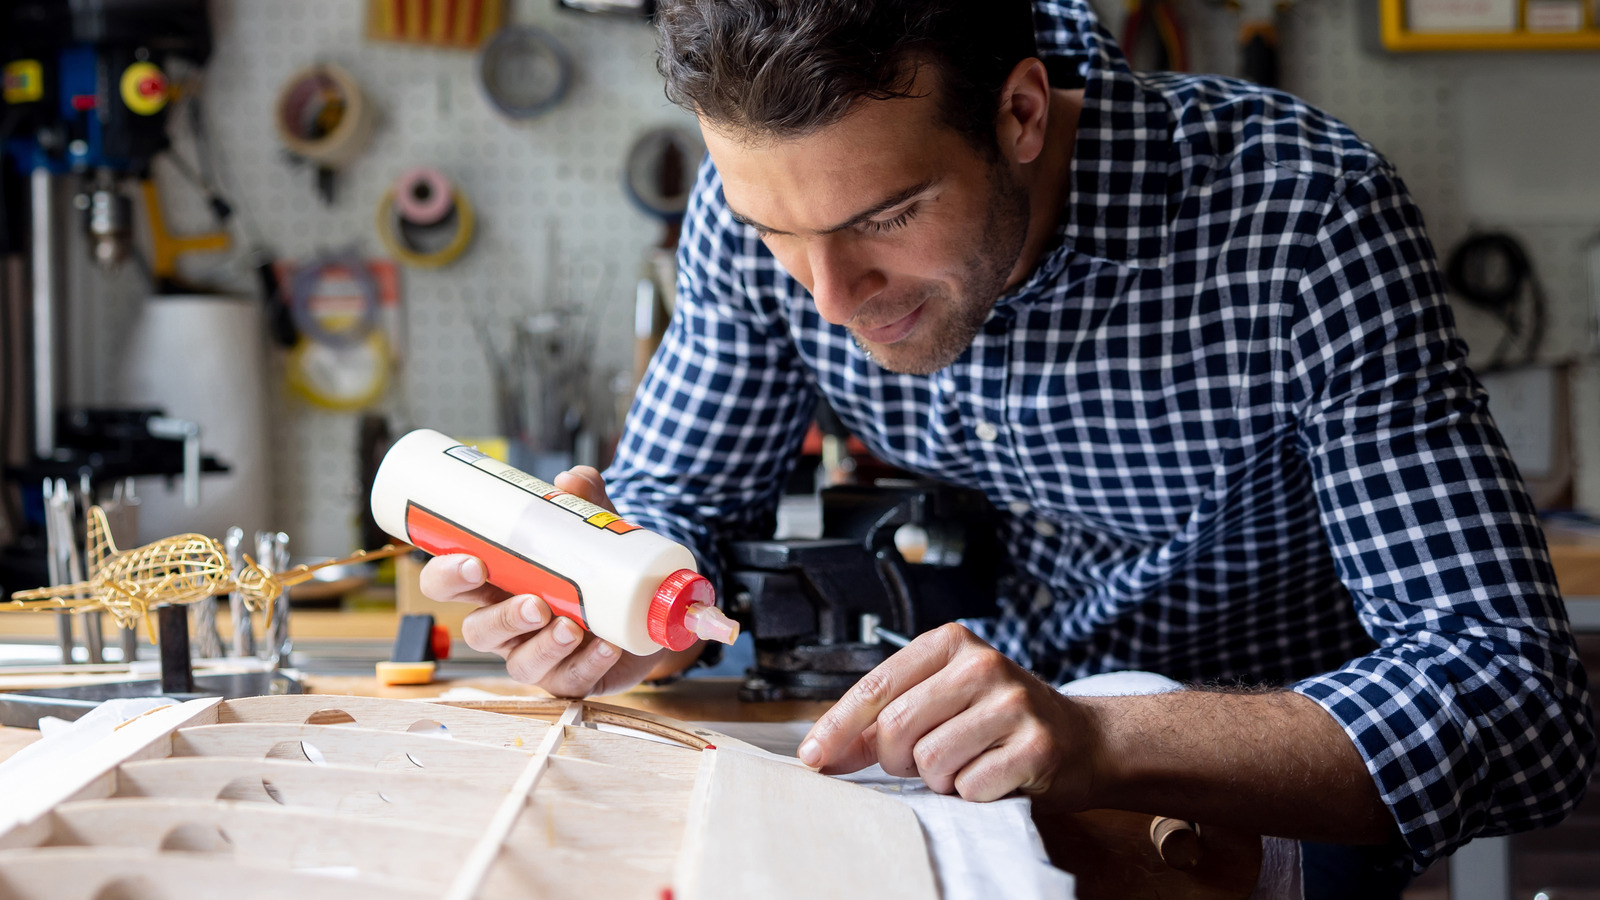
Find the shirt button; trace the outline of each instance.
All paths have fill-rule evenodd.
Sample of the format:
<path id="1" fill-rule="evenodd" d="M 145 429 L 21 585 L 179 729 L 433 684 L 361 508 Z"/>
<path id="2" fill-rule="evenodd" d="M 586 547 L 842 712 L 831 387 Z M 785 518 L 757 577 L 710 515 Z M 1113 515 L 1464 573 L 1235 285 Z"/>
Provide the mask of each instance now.
<path id="1" fill-rule="evenodd" d="M 1008 509 L 1013 515 L 1022 516 L 1028 514 L 1031 510 L 1030 504 L 1025 501 L 1015 500 L 1008 503 Z"/>
<path id="2" fill-rule="evenodd" d="M 975 427 L 975 433 L 980 440 L 986 443 L 992 443 L 998 438 L 999 432 L 996 426 L 988 422 L 980 422 Z"/>
<path id="3" fill-rule="evenodd" d="M 1035 520 L 1034 527 L 1036 533 L 1040 536 L 1048 538 L 1057 535 L 1057 530 L 1053 523 L 1043 519 Z"/>

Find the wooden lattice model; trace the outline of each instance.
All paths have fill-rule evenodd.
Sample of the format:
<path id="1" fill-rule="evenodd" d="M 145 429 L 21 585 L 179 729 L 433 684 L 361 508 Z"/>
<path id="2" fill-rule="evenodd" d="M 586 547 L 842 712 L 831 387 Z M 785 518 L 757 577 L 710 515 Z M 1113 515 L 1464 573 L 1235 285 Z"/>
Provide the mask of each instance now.
<path id="1" fill-rule="evenodd" d="M 281 696 L 230 700 L 204 699 L 153 711 L 40 777 L 0 777 L 0 898 L 7 900 L 101 900 L 105 898 L 293 898 L 297 900 L 408 900 L 412 898 L 672 897 L 676 900 L 833 897 L 936 898 L 937 890 L 919 825 L 909 808 L 880 793 L 818 774 L 725 736 L 660 717 L 589 702 L 507 700 L 456 704 L 325 696 Z"/>
<path id="2" fill-rule="evenodd" d="M 291 568 L 283 573 L 269 573 L 247 555 L 238 573 L 233 571 L 222 543 L 207 536 L 192 533 L 168 537 L 129 551 L 117 551 L 104 511 L 97 505 L 89 509 L 87 531 L 88 581 L 16 592 L 9 603 L 0 604 L 0 610 L 70 610 L 75 613 L 107 611 L 126 629 L 143 617 L 154 642 L 154 629 L 149 627 L 149 610 L 162 605 L 194 603 L 209 597 L 237 591 L 252 612 L 262 612 L 284 589 L 311 579 L 317 569 L 359 561 L 379 559 L 410 551 L 410 545 L 388 545 L 376 551 L 360 551 L 347 558 Z"/>

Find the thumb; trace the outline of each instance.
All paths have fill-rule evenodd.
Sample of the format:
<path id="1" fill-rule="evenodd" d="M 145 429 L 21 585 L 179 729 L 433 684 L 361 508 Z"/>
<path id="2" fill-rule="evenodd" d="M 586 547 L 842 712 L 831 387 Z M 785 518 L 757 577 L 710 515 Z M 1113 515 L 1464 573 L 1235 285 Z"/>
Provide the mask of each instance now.
<path id="1" fill-rule="evenodd" d="M 603 479 L 597 470 L 589 466 L 577 466 L 558 475 L 554 481 L 556 487 L 585 499 L 615 513 L 616 511 L 606 492 Z"/>

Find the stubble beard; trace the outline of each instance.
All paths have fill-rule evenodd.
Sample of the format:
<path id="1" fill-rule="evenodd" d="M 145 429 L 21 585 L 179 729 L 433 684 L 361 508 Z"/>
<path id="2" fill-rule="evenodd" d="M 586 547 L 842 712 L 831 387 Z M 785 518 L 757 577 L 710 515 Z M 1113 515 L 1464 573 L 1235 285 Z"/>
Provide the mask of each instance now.
<path id="1" fill-rule="evenodd" d="M 850 336 L 871 361 L 892 372 L 914 375 L 930 375 L 951 364 L 964 353 L 987 320 L 1017 262 L 1026 241 L 1031 205 L 1027 191 L 998 160 L 989 170 L 990 198 L 975 252 L 964 262 L 955 293 L 942 285 L 929 290 L 922 298 L 928 317 L 943 315 L 943 322 L 932 318 L 919 324 L 924 332 L 898 344 L 874 349 L 852 329 Z"/>

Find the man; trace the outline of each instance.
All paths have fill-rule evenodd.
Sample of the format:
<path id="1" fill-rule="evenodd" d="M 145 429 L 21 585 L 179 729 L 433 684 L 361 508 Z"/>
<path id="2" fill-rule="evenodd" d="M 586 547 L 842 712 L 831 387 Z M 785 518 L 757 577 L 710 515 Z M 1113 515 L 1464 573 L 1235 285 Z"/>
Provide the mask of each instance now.
<path id="1" fill-rule="evenodd" d="M 1596 755 L 1585 684 L 1534 511 L 1464 359 L 1419 214 L 1390 165 L 1342 124 L 1286 95 L 1219 78 L 1134 74 L 1081 0 L 797 0 L 668 0 L 658 15 L 668 96 L 698 115 L 710 153 L 684 227 L 677 315 L 631 412 L 609 488 L 623 513 L 696 549 L 705 571 L 717 578 L 716 539 L 763 528 L 819 394 L 878 456 L 918 473 L 983 489 L 1002 511 L 1013 568 L 998 619 L 926 633 L 863 680 L 811 730 L 800 758 L 836 773 L 873 764 L 977 801 L 1025 790 L 1043 807 L 1145 810 L 1328 844 L 1388 846 L 1419 868 L 1475 836 L 1555 823 L 1582 797 Z M 433 560 L 423 585 L 433 597 L 484 602 L 463 627 L 469 644 L 504 655 L 511 675 L 568 696 L 608 692 L 687 665 L 695 653 L 634 658 L 550 615 L 538 598 L 505 598 L 485 586 L 476 560 Z M 1156 671 L 1194 686 L 1150 697 L 1063 697 L 1050 684 L 1126 668 Z M 561 476 L 560 487 L 605 502 L 599 474 L 581 469 Z"/>

